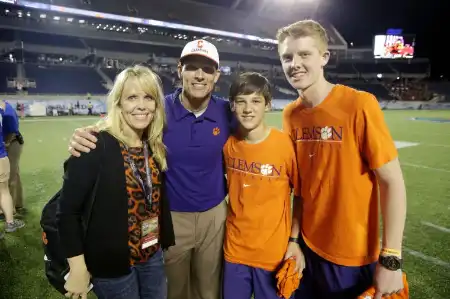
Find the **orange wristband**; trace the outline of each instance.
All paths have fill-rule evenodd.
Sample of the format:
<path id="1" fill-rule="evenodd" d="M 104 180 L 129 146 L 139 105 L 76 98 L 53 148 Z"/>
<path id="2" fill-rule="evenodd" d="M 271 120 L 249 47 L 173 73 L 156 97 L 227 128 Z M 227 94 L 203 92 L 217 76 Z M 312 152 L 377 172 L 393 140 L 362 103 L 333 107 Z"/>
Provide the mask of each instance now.
<path id="1" fill-rule="evenodd" d="M 399 250 L 386 248 L 382 248 L 381 251 L 382 254 L 387 254 L 392 255 L 401 256 L 401 251 Z"/>

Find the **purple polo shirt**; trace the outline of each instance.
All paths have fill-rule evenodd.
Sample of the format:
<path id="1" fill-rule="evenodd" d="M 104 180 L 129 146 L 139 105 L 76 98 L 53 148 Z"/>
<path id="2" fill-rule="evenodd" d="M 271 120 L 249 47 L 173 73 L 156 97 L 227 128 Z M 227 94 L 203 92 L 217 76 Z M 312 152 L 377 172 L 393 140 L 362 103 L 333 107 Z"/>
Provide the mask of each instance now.
<path id="1" fill-rule="evenodd" d="M 177 89 L 173 94 L 166 96 L 165 100 L 167 120 L 167 126 L 164 136 L 164 142 L 167 148 L 167 157 L 168 169 L 166 173 L 166 190 L 172 211 L 183 212 L 200 212 L 208 210 L 216 206 L 223 200 L 227 194 L 223 160 L 223 147 L 231 132 L 232 116 L 228 102 L 217 96 L 213 96 L 205 112 L 197 118 L 194 114 L 185 109 L 179 98 L 182 89 Z"/>

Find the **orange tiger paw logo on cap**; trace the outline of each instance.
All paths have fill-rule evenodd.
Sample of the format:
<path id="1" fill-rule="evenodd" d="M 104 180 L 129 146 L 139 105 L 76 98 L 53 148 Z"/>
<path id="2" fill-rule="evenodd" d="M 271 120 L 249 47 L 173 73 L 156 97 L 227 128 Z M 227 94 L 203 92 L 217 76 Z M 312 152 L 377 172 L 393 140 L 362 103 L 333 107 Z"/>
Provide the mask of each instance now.
<path id="1" fill-rule="evenodd" d="M 213 129 L 213 134 L 214 136 L 218 136 L 220 133 L 220 128 L 216 127 Z"/>

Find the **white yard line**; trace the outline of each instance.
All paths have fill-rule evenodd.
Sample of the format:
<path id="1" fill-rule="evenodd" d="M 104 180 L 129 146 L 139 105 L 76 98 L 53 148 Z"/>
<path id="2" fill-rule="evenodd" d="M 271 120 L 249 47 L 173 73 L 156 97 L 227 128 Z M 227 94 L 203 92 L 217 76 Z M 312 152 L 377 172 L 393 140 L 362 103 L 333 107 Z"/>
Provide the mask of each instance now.
<path id="1" fill-rule="evenodd" d="M 435 144 L 425 143 L 420 144 L 426 146 L 439 147 L 443 147 L 450 148 L 450 145 L 446 144 Z"/>
<path id="2" fill-rule="evenodd" d="M 450 233 L 450 229 L 445 227 L 440 226 L 429 222 L 423 221 L 421 221 L 422 224 L 429 227 L 433 228 L 442 232 L 449 233 Z"/>
<path id="3" fill-rule="evenodd" d="M 403 166 L 405 166 L 417 168 L 425 169 L 433 171 L 441 172 L 450 173 L 450 170 L 446 169 L 438 168 L 431 167 L 423 165 L 410 163 L 406 162 L 401 162 L 400 164 Z"/>
<path id="4" fill-rule="evenodd" d="M 53 118 L 46 118 L 38 119 L 40 118 L 32 119 L 25 119 L 20 121 L 25 123 L 29 122 L 46 122 L 69 121 L 78 121 L 93 120 L 93 121 L 101 119 L 99 118 L 101 117 L 96 118 L 96 117 L 57 117 Z"/>
<path id="5" fill-rule="evenodd" d="M 449 136 L 450 134 L 448 133 L 442 132 L 438 133 L 434 132 L 408 132 L 408 135 L 421 136 Z"/>
<path id="6" fill-rule="evenodd" d="M 394 141 L 395 144 L 397 149 L 405 148 L 410 147 L 418 146 L 420 144 L 416 142 L 400 141 Z"/>
<path id="7" fill-rule="evenodd" d="M 411 255 L 419 258 L 436 265 L 441 266 L 445 268 L 450 269 L 450 263 L 440 260 L 440 259 L 429 256 L 426 255 L 418 251 L 413 250 L 405 247 L 403 247 L 403 251 Z"/>

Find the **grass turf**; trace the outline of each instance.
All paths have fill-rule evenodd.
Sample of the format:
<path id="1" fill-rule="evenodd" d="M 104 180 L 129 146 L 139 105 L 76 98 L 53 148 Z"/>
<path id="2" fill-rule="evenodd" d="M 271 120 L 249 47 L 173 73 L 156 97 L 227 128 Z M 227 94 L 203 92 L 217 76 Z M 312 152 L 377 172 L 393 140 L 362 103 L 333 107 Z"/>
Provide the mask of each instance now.
<path id="1" fill-rule="evenodd" d="M 408 274 L 411 292 L 411 298 L 438 299 L 450 298 L 450 233 L 424 224 L 426 222 L 445 228 L 450 228 L 450 123 L 439 123 L 423 121 L 412 121 L 410 117 L 439 118 L 450 119 L 450 111 L 386 111 L 385 116 L 395 140 L 420 143 L 418 145 L 400 149 L 400 157 L 407 187 L 408 197 L 408 212 L 404 246 L 405 270 Z M 21 161 L 21 171 L 27 208 L 31 211 L 25 218 L 27 227 L 14 234 L 8 234 L 4 240 L 0 241 L 0 298 L 11 299 L 22 299 L 42 298 L 51 299 L 62 298 L 47 283 L 43 270 L 43 255 L 39 222 L 42 207 L 61 186 L 62 162 L 68 157 L 67 148 L 68 140 L 75 128 L 94 123 L 98 118 L 74 117 L 62 117 L 58 118 L 47 118 L 27 119 L 21 122 L 21 127 L 25 140 L 25 145 Z M 281 127 L 281 113 L 276 112 L 267 114 L 267 121 L 271 126 Z"/>

